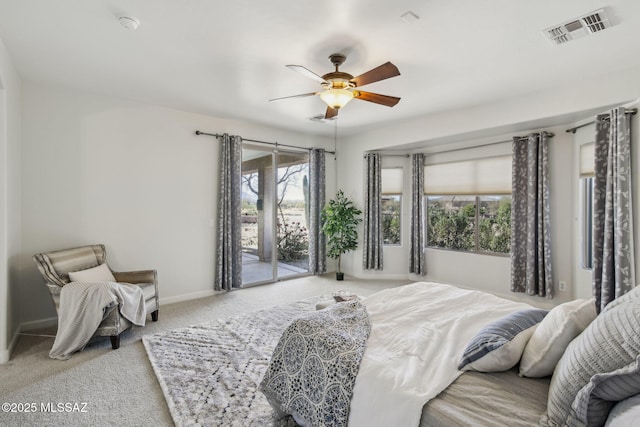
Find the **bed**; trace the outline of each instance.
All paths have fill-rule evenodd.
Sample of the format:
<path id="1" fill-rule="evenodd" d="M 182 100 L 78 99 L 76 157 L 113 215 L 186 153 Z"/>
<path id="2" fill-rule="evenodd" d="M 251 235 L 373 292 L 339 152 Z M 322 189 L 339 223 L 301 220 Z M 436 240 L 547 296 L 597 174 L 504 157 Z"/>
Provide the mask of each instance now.
<path id="1" fill-rule="evenodd" d="M 633 291 L 615 301 L 596 319 L 594 300 L 578 300 L 558 306 L 548 313 L 524 303 L 511 301 L 477 291 L 464 290 L 445 284 L 420 282 L 383 291 L 362 300 L 340 303 L 293 322 L 281 337 L 261 386 L 262 392 L 281 415 L 290 414 L 300 425 L 401 426 L 509 426 L 603 425 L 615 403 L 631 398 L 640 392 L 639 358 L 640 339 L 635 331 L 640 330 L 640 292 Z"/>
<path id="2" fill-rule="evenodd" d="M 548 392 L 550 377 L 536 379 L 520 377 L 516 368 L 505 372 L 485 373 L 470 371 L 464 373 L 435 398 L 430 401 L 424 406 L 419 427 L 485 426 L 493 426 L 528 427 L 538 425 L 540 418 L 546 412 Z"/>

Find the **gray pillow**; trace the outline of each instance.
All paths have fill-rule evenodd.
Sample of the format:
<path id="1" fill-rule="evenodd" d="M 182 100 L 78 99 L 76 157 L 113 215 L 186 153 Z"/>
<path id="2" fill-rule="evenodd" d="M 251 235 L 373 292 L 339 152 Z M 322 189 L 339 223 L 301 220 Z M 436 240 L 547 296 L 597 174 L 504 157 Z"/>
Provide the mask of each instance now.
<path id="1" fill-rule="evenodd" d="M 615 402 L 640 393 L 640 373 L 638 356 L 640 351 L 640 287 L 637 288 L 610 303 L 600 315 L 577 337 L 570 343 L 555 369 L 550 385 L 547 412 L 541 419 L 541 426 L 589 426 L 602 425 L 605 421 L 609 411 Z"/>
<path id="2" fill-rule="evenodd" d="M 638 393 L 640 389 L 640 356 L 635 361 L 628 365 L 610 373 L 596 374 L 592 377 L 588 384 L 583 387 L 577 394 L 572 407 L 575 413 L 571 415 L 571 419 L 581 425 L 580 421 L 585 420 L 588 425 L 603 425 L 611 409 L 616 402 L 623 400 Z"/>
<path id="3" fill-rule="evenodd" d="M 471 370 L 483 372 L 497 372 L 509 370 L 519 362 L 528 340 L 534 332 L 535 328 L 547 314 L 548 310 L 536 309 L 525 309 L 510 314 L 488 324 L 472 338 L 463 353 L 458 369 L 466 371 Z"/>

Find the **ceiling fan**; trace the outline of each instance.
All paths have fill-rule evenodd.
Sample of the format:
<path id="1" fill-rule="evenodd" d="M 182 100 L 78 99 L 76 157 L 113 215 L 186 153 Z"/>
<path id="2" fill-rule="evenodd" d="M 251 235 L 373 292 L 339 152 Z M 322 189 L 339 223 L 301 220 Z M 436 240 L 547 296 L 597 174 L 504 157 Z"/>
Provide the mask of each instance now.
<path id="1" fill-rule="evenodd" d="M 338 70 L 347 57 L 341 54 L 333 54 L 328 57 L 335 67 L 335 71 L 320 76 L 300 65 L 286 65 L 290 69 L 296 71 L 318 82 L 323 86 L 324 90 L 322 91 L 271 99 L 270 101 L 278 101 L 286 99 L 306 97 L 318 95 L 328 105 L 325 115 L 325 119 L 331 119 L 337 117 L 339 109 L 343 107 L 353 98 L 391 107 L 395 106 L 401 98 L 362 91 L 355 88 L 400 75 L 398 68 L 389 61 L 356 77 Z"/>

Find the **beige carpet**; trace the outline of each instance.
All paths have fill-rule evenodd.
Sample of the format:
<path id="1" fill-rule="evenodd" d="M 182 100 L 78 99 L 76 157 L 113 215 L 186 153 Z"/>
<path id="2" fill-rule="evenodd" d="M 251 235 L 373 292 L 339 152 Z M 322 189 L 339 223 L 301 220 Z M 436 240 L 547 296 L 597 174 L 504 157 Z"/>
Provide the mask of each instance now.
<path id="1" fill-rule="evenodd" d="M 206 298 L 163 306 L 162 297 L 159 322 L 148 322 L 146 327 L 129 330 L 122 336 L 120 350 L 111 350 L 109 339 L 100 340 L 87 346 L 84 351 L 74 354 L 68 362 L 49 359 L 48 354 L 54 338 L 21 336 L 10 361 L 0 367 L 0 402 L 35 404 L 36 413 L 12 413 L 0 412 L 0 426 L 85 426 L 89 425 L 98 426 L 169 426 L 173 424 L 165 401 L 140 339 L 143 335 L 191 325 L 252 311 L 346 288 L 364 297 L 385 288 L 406 284 L 410 281 L 381 281 L 348 279 L 343 282 L 334 281 L 332 274 L 322 277 L 310 277 L 250 288 Z M 42 407 L 57 408 L 59 403 L 68 404 L 71 411 L 49 412 L 41 412 Z M 56 331 L 38 331 L 38 333 L 53 333 Z M 74 412 L 82 409 L 86 412 Z"/>

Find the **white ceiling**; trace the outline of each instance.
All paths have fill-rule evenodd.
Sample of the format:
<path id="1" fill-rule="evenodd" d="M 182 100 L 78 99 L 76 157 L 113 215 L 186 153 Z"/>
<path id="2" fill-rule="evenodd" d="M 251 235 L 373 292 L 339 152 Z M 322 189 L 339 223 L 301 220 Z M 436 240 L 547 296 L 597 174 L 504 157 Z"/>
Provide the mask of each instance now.
<path id="1" fill-rule="evenodd" d="M 362 129 L 443 111 L 483 104 L 519 94 L 563 85 L 576 80 L 640 65 L 640 1 L 543 0 L 439 0 L 330 0 L 319 2 L 299 0 L 0 0 L 0 34 L 23 78 L 29 81 L 40 81 L 218 117 L 242 119 L 307 133 L 331 135 L 334 126 L 307 120 L 312 116 L 324 113 L 325 106 L 317 96 L 271 103 L 268 99 L 320 90 L 319 84 L 285 68 L 286 64 L 300 64 L 321 75 L 333 70 L 327 56 L 336 52 L 347 54 L 347 60 L 340 70 L 358 75 L 389 60 L 399 68 L 401 76 L 366 86 L 365 90 L 403 98 L 393 109 L 355 99 L 341 111 L 338 123 L 343 135 L 353 134 Z M 561 46 L 553 46 L 540 31 L 600 8 L 604 6 L 615 27 Z M 141 25 L 134 33 L 118 25 L 118 15 L 139 18 Z M 409 10 L 421 18 L 407 25 L 400 17 Z"/>

